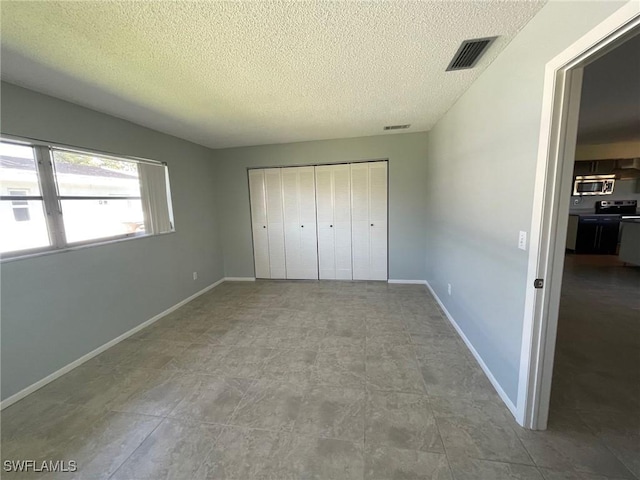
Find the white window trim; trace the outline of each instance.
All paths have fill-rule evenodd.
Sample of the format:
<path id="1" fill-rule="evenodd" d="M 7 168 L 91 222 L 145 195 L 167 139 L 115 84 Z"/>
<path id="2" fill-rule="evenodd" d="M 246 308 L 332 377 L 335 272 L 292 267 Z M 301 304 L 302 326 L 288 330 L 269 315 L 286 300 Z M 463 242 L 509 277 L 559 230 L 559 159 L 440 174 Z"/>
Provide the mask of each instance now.
<path id="1" fill-rule="evenodd" d="M 173 200 L 169 194 L 168 202 L 170 206 L 169 214 L 171 230 L 164 232 L 132 233 L 86 240 L 78 242 L 67 242 L 62 215 L 62 209 L 53 166 L 52 150 L 57 149 L 102 157 L 114 158 L 118 160 L 149 164 L 166 167 L 166 163 L 139 157 L 128 156 L 115 153 L 109 153 L 86 148 L 81 148 L 29 138 L 10 135 L 0 134 L 0 142 L 17 144 L 32 147 L 34 152 L 37 173 L 50 242 L 49 246 L 0 253 L 0 264 L 23 259 L 31 258 L 117 243 L 124 241 L 175 233 L 175 227 L 171 205 Z M 167 188 L 170 194 L 170 184 L 167 177 Z"/>

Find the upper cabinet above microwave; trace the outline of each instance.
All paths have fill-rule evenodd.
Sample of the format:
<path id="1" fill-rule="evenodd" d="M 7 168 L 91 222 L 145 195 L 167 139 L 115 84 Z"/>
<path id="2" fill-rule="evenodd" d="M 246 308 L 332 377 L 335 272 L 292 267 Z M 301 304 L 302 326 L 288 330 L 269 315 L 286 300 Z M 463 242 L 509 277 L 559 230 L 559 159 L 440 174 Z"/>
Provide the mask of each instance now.
<path id="1" fill-rule="evenodd" d="M 616 160 L 593 160 L 591 161 L 576 161 L 574 165 L 574 169 L 573 176 L 586 175 L 600 175 L 613 173 L 616 166 Z"/>

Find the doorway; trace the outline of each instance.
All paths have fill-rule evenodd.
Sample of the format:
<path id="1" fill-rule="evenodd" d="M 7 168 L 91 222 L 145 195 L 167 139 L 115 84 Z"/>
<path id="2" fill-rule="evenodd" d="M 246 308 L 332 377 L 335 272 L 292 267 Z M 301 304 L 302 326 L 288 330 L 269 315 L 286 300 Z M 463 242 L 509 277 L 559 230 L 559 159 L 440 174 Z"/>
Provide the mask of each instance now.
<path id="1" fill-rule="evenodd" d="M 640 33 L 640 9 L 631 1 L 605 21 L 551 61 L 546 67 L 541 129 L 533 213 L 525 311 L 518 397 L 517 420 L 523 427 L 546 430 L 549 412 L 559 311 L 563 278 L 570 203 L 566 200 L 572 196 L 579 113 L 584 69 Z"/>

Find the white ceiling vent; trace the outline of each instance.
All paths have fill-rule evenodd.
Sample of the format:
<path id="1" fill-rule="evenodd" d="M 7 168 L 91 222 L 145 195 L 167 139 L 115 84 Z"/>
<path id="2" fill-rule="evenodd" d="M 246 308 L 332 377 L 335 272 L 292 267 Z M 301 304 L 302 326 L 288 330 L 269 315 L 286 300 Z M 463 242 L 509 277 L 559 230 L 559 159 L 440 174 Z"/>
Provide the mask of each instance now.
<path id="1" fill-rule="evenodd" d="M 455 55 L 446 70 L 447 71 L 451 71 L 467 69 L 474 67 L 483 53 L 487 50 L 490 45 L 497 37 L 488 37 L 486 38 L 467 40 L 463 41 Z"/>
<path id="2" fill-rule="evenodd" d="M 393 130 L 406 129 L 410 127 L 412 125 L 408 124 L 403 124 L 405 125 L 394 125 L 386 126 L 385 125 L 384 130 Z"/>

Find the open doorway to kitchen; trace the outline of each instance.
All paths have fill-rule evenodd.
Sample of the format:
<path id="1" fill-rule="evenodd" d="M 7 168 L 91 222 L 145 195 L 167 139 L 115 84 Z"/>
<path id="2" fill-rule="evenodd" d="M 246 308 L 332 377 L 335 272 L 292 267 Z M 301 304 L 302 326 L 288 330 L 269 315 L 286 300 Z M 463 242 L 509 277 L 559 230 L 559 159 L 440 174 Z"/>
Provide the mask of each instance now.
<path id="1" fill-rule="evenodd" d="M 585 429 L 600 439 L 636 477 L 640 479 L 640 212 L 637 208 L 640 203 L 640 33 L 584 67 L 583 73 L 571 194 L 566 200 L 569 210 L 564 267 L 560 293 L 555 351 L 549 408 L 549 429 L 560 424 Z"/>
<path id="2" fill-rule="evenodd" d="M 640 8 L 631 1 L 547 65 L 533 215 L 528 281 L 530 285 L 526 300 L 517 413 L 518 421 L 527 428 L 546 429 L 550 413 L 556 419 L 563 414 L 598 434 L 631 470 L 640 475 L 637 447 L 640 443 L 640 272 L 633 252 L 640 244 L 633 231 L 640 226 L 633 217 L 640 202 L 639 180 L 640 132 Z"/>

